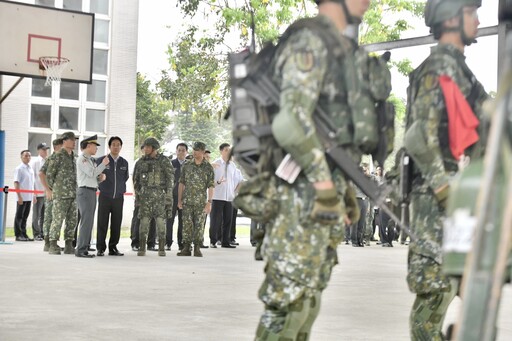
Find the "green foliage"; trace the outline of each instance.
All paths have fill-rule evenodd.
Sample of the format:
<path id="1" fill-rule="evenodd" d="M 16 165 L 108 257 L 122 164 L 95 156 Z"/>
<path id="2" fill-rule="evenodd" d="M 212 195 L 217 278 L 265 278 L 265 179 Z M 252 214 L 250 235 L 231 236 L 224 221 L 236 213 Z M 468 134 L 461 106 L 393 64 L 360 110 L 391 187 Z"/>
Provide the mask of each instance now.
<path id="1" fill-rule="evenodd" d="M 135 150 L 138 151 L 145 138 L 151 136 L 161 141 L 165 135 L 168 127 L 171 122 L 170 118 L 167 114 L 170 108 L 168 103 L 160 99 L 150 88 L 150 81 L 138 73 L 137 78 L 136 120 L 135 129 Z"/>
<path id="2" fill-rule="evenodd" d="M 196 141 L 200 141 L 206 143 L 207 149 L 211 151 L 211 158 L 213 159 L 219 156 L 218 146 L 223 142 L 231 143 L 231 129 L 227 127 L 227 123 L 223 120 L 220 122 L 210 119 L 209 117 L 191 114 L 192 113 L 181 112 L 174 116 L 173 115 L 174 130 L 174 134 L 190 146 Z"/>

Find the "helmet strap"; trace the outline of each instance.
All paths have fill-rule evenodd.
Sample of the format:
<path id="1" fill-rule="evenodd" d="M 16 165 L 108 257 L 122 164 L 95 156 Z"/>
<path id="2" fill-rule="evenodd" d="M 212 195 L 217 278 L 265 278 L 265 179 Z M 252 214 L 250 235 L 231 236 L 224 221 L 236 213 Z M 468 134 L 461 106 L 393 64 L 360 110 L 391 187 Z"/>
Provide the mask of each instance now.
<path id="1" fill-rule="evenodd" d="M 461 37 L 461 39 L 464 44 L 464 45 L 469 46 L 472 44 L 477 42 L 478 41 L 474 38 L 470 38 L 465 34 L 464 27 L 464 15 L 461 9 L 460 19 L 459 30 Z"/>
<path id="2" fill-rule="evenodd" d="M 345 2 L 345 0 L 337 0 L 336 2 L 340 3 L 343 9 L 348 26 L 349 25 L 353 25 L 357 26 L 361 23 L 362 19 L 351 15 Z"/>

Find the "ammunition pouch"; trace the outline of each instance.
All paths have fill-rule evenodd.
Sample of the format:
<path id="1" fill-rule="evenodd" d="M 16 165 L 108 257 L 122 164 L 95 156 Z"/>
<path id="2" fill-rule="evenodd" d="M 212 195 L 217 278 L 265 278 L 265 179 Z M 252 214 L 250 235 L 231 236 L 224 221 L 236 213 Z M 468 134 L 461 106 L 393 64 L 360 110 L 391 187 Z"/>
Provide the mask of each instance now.
<path id="1" fill-rule="evenodd" d="M 277 215 L 278 208 L 277 191 L 277 179 L 269 172 L 264 172 L 252 177 L 247 181 L 242 183 L 238 193 L 233 202 L 235 207 L 243 211 L 246 216 L 258 222 L 263 223 L 269 222 L 271 220 Z"/>

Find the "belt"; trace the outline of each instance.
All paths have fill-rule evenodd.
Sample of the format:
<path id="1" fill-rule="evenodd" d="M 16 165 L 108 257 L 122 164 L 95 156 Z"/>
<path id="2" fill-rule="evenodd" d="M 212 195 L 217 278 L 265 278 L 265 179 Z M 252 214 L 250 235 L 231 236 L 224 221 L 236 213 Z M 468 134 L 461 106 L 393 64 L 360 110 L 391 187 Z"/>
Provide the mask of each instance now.
<path id="1" fill-rule="evenodd" d="M 84 186 L 80 186 L 79 188 L 82 188 L 91 190 L 95 191 L 98 189 L 96 188 Z"/>

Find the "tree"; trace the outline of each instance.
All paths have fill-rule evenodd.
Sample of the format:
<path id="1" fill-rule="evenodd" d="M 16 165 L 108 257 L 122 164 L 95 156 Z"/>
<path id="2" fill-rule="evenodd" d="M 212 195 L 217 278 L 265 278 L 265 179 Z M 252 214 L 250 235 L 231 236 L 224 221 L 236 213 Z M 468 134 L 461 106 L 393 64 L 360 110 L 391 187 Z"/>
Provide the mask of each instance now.
<path id="1" fill-rule="evenodd" d="M 155 93 L 150 90 L 150 81 L 145 79 L 145 77 L 137 73 L 137 86 L 136 109 L 135 142 L 135 150 L 139 150 L 139 147 L 147 137 L 151 136 L 160 141 L 164 138 L 171 120 L 167 113 L 169 110 L 169 103 L 163 100 Z"/>

